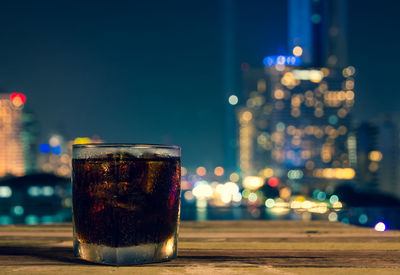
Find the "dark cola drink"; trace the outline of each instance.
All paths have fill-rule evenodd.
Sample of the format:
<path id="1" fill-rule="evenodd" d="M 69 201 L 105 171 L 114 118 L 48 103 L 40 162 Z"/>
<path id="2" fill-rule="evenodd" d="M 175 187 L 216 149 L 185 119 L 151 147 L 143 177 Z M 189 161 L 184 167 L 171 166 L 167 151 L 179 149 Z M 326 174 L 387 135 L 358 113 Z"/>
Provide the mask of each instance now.
<path id="1" fill-rule="evenodd" d="M 73 206 L 74 240 L 75 254 L 87 260 L 101 263 L 121 265 L 161 261 L 176 257 L 177 229 L 179 221 L 180 193 L 180 156 L 173 155 L 158 155 L 147 152 L 143 154 L 133 155 L 128 152 L 117 152 L 85 158 L 73 157 Z"/>

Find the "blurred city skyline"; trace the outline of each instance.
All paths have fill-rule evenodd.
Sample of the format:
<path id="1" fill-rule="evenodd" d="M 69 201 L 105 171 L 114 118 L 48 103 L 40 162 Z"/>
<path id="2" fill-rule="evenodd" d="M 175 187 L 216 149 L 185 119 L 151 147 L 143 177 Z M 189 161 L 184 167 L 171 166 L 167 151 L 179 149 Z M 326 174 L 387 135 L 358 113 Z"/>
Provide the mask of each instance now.
<path id="1" fill-rule="evenodd" d="M 26 106 L 33 112 L 38 122 L 41 136 L 38 142 L 45 142 L 50 134 L 59 133 L 69 138 L 97 135 L 108 142 L 157 143 L 170 143 L 182 146 L 184 165 L 213 167 L 223 165 L 224 131 L 225 124 L 224 113 L 228 100 L 223 89 L 223 30 L 221 18 L 225 10 L 223 1 L 205 1 L 193 3 L 178 1 L 171 3 L 160 2 L 134 3 L 127 2 L 116 5 L 106 1 L 96 2 L 95 6 L 89 3 L 70 2 L 66 5 L 45 1 L 33 5 L 26 2 L 3 1 L 0 5 L 0 24 L 4 26 L 1 32 L 4 43 L 0 44 L 0 57 L 2 61 L 0 68 L 0 87 L 8 92 L 23 92 L 27 97 Z M 372 1 L 350 1 L 348 12 L 348 63 L 357 69 L 355 92 L 357 96 L 353 113 L 356 120 L 370 120 L 386 112 L 399 112 L 396 67 L 400 59 L 397 53 L 397 42 L 393 32 L 400 23 L 396 10 L 391 1 L 384 1 L 377 5 Z M 264 56 L 288 53 L 287 44 L 286 1 L 254 1 L 251 6 L 243 1 L 233 1 L 234 20 L 231 28 L 234 34 L 233 59 L 235 77 L 232 94 L 240 94 L 242 90 L 241 65 L 244 61 L 252 67 L 261 67 Z"/>
<path id="2" fill-rule="evenodd" d="M 220 0 L 215 2 L 129 3 L 98 2 L 94 7 L 88 4 L 42 2 L 33 6 L 26 2 L 3 4 L 2 33 L 7 43 L 0 45 L 0 76 L 0 224 L 24 223 L 31 224 L 70 221 L 71 195 L 70 175 L 75 173 L 71 166 L 72 144 L 111 142 L 176 144 L 182 147 L 181 187 L 183 219 L 207 220 L 214 217 L 234 219 L 324 219 L 374 227 L 381 232 L 387 228 L 399 228 L 394 208 L 388 212 L 385 207 L 400 206 L 399 166 L 400 162 L 399 113 L 396 67 L 399 60 L 393 30 L 400 25 L 393 5 L 384 2 L 374 6 L 372 1 L 318 0 L 256 1 L 249 4 L 243 1 Z M 116 178 L 122 177 L 120 170 L 101 167 L 93 173 L 115 173 Z M 92 186 L 109 186 L 103 180 L 90 179 L 89 193 Z M 116 153 L 109 165 L 119 166 L 123 160 Z M 110 180 L 111 185 L 118 186 L 118 180 Z"/>

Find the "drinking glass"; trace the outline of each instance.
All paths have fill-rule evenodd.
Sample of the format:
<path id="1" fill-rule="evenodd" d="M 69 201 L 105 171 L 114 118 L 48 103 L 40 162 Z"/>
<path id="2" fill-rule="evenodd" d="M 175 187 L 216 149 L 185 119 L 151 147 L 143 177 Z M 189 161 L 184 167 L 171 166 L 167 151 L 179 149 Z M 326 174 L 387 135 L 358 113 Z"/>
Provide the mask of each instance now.
<path id="1" fill-rule="evenodd" d="M 177 241 L 180 207 L 180 177 L 181 173 L 180 148 L 176 146 L 143 144 L 102 144 L 85 144 L 73 145 L 72 167 L 73 229 L 73 247 L 75 256 L 93 262 L 114 265 L 130 265 L 163 261 L 177 258 Z"/>

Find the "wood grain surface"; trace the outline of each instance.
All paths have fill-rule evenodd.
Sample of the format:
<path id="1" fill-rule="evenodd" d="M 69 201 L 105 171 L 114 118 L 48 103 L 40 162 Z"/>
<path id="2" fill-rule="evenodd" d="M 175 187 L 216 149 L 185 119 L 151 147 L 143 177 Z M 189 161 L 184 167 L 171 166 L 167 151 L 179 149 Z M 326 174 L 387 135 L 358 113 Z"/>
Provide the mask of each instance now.
<path id="1" fill-rule="evenodd" d="M 117 272 L 121 274 L 201 274 L 215 273 L 220 274 L 400 274 L 400 231 L 377 232 L 372 229 L 345 225 L 341 223 L 335 223 L 315 221 L 310 222 L 294 221 L 215 221 L 211 222 L 182 222 L 180 227 L 178 258 L 169 262 L 126 267 L 105 266 L 86 262 L 72 257 L 72 230 L 70 224 L 63 224 L 44 226 L 0 226 L 0 274 L 107 274 Z"/>

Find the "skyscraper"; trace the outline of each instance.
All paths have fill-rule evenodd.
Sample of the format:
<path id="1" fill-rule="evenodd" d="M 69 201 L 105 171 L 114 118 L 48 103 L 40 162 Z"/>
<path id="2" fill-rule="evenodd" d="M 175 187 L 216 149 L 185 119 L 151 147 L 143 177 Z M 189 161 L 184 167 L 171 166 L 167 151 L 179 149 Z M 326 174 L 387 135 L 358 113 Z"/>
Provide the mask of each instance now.
<path id="1" fill-rule="evenodd" d="M 244 176 L 257 174 L 266 178 L 274 175 L 285 181 L 296 181 L 321 183 L 352 179 L 356 175 L 350 160 L 351 145 L 349 146 L 351 111 L 354 104 L 354 77 L 355 70 L 352 66 L 346 67 L 345 22 L 346 13 L 344 0 L 334 1 L 288 0 L 288 49 L 293 55 L 270 56 L 264 59 L 264 69 L 251 69 L 244 73 L 244 90 L 243 97 L 247 100 L 246 105 L 239 108 L 237 113 L 239 125 L 239 163 Z"/>
<path id="2" fill-rule="evenodd" d="M 342 69 L 347 66 L 347 5 L 346 0 L 288 0 L 288 50 L 290 51 L 297 46 L 301 47 L 303 51 L 301 58 L 304 66 L 325 67 Z"/>
<path id="3" fill-rule="evenodd" d="M 353 80 L 351 76 L 355 71 L 352 67 L 344 69 L 340 74 L 335 70 L 329 70 L 328 68 L 310 69 L 284 65 L 280 67 L 272 65 L 260 70 L 251 70 L 245 74 L 245 81 L 248 93 L 246 107 L 242 107 L 238 112 L 240 149 L 240 165 L 243 171 L 248 174 L 253 174 L 272 166 L 278 171 L 283 167 L 287 169 L 305 169 L 302 173 L 306 176 L 325 178 L 349 178 L 355 171 L 347 170 L 330 170 L 332 175 L 323 174 L 325 168 L 350 168 L 347 140 L 350 129 L 351 116 L 350 114 L 354 103 Z M 285 174 L 289 171 L 280 171 L 279 174 Z"/>
<path id="4" fill-rule="evenodd" d="M 23 130 L 23 109 L 26 98 L 23 94 L 17 93 L 8 94 L 3 92 L 0 96 L 0 177 L 8 175 L 21 176 L 26 173 L 25 152 Z"/>

